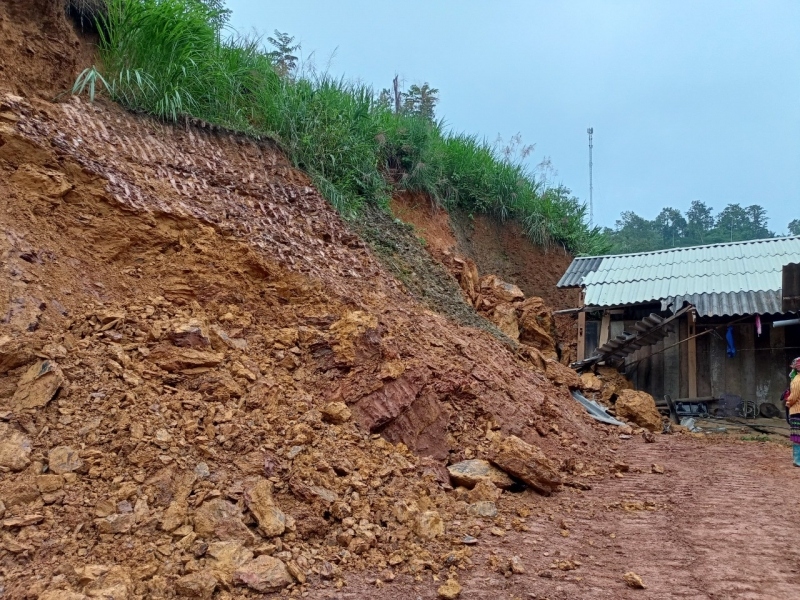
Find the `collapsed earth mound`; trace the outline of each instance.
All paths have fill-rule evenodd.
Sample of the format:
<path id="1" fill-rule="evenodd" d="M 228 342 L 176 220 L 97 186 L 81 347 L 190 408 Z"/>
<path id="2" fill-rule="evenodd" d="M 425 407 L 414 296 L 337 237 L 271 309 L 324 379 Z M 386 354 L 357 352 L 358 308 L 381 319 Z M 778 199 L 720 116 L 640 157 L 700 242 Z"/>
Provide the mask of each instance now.
<path id="1" fill-rule="evenodd" d="M 544 359 L 537 363 L 482 330 L 462 326 L 423 307 L 409 295 L 273 144 L 194 128 L 169 127 L 102 103 L 92 105 L 76 99 L 53 104 L 46 83 L 19 85 L 11 77 L 0 92 L 0 278 L 0 566 L 8 598 L 233 597 L 312 585 L 343 586 L 347 570 L 371 568 L 389 581 L 395 573 L 468 567 L 470 553 L 461 540 L 489 525 L 523 528 L 530 510 L 509 514 L 510 496 L 535 508 L 545 501 L 520 482 L 540 482 L 547 493 L 566 477 L 603 473 L 608 459 L 599 448 L 607 433 L 580 411 L 565 386 L 552 383 Z M 0 20 L 44 60 L 67 26 L 57 19 L 37 21 L 17 3 L 0 5 Z M 483 485 L 453 490 L 446 467 L 467 459 L 492 460 L 516 478 L 510 491 Z M 3 54 L 5 73 L 22 73 L 35 60 L 26 55 L 21 71 L 10 54 Z"/>

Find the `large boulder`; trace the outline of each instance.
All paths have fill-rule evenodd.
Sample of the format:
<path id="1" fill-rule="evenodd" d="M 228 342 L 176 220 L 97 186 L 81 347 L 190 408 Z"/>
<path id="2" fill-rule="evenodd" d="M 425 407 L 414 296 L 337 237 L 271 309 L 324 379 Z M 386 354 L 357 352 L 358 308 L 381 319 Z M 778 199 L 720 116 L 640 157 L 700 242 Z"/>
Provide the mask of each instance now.
<path id="1" fill-rule="evenodd" d="M 633 389 L 632 383 L 622 374 L 616 368 L 610 367 L 604 367 L 602 366 L 597 368 L 597 374 L 603 383 L 601 394 L 601 401 L 608 404 L 618 397 L 622 390 L 629 389 Z"/>
<path id="2" fill-rule="evenodd" d="M 579 389 L 583 386 L 581 379 L 577 372 L 553 359 L 547 359 L 545 362 L 545 376 L 552 382 L 557 385 L 561 385 L 571 389 Z"/>
<path id="3" fill-rule="evenodd" d="M 480 281 L 480 288 L 481 294 L 493 305 L 501 303 L 510 303 L 522 301 L 525 297 L 521 289 L 515 285 L 503 281 L 495 275 L 485 275 Z"/>
<path id="4" fill-rule="evenodd" d="M 514 485 L 514 481 L 508 474 L 494 466 L 486 460 L 476 459 L 466 460 L 447 467 L 450 477 L 454 485 L 461 486 L 471 489 L 475 487 L 479 482 L 487 480 L 494 484 L 497 488 L 508 489 Z"/>
<path id="5" fill-rule="evenodd" d="M 518 341 L 520 333 L 517 318 L 517 313 L 516 308 L 511 304 L 507 303 L 503 303 L 496 306 L 490 315 L 490 320 L 497 326 L 500 331 L 513 340 Z"/>
<path id="6" fill-rule="evenodd" d="M 551 310 L 540 297 L 532 297 L 525 300 L 518 308 L 520 331 L 520 342 L 537 348 L 550 357 L 556 356 L 554 339 L 552 334 L 553 324 Z"/>
<path id="7" fill-rule="evenodd" d="M 264 537 L 271 538 L 282 534 L 286 527 L 286 517 L 275 502 L 272 493 L 272 483 L 265 479 L 261 478 L 245 492 L 245 498 L 246 504 L 258 523 L 259 529 Z"/>
<path id="8" fill-rule="evenodd" d="M 549 495 L 562 483 L 554 465 L 539 448 L 524 441 L 516 436 L 511 435 L 506 437 L 498 436 L 493 439 L 490 446 L 489 459 L 499 468 L 520 480 L 538 492 L 544 495 Z"/>
<path id="9" fill-rule="evenodd" d="M 604 386 L 604 382 L 593 373 L 591 372 L 586 372 L 579 375 L 582 383 L 582 388 L 587 391 L 596 392 L 601 392 Z"/>
<path id="10" fill-rule="evenodd" d="M 655 402 L 652 396 L 645 392 L 626 389 L 620 391 L 615 406 L 616 416 L 620 418 L 629 420 L 642 427 L 654 432 L 661 431 L 663 424 L 661 416 L 657 409 Z"/>

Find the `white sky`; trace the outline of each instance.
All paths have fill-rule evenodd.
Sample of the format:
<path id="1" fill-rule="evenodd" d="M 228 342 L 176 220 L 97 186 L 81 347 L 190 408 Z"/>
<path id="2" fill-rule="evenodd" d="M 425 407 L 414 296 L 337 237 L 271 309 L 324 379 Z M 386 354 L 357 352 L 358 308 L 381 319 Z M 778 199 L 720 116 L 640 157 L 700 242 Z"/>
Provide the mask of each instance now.
<path id="1" fill-rule="evenodd" d="M 760 204 L 768 210 L 770 228 L 784 234 L 789 221 L 800 216 L 800 0 L 729 1 L 549 1 L 405 0 L 401 2 L 294 0 L 281 3 L 252 0 L 228 0 L 233 26 L 241 32 L 271 35 L 274 28 L 295 36 L 306 56 L 313 51 L 316 67 L 382 88 L 389 87 L 396 72 L 407 85 L 428 82 L 441 91 L 437 113 L 455 130 L 478 134 L 493 142 L 499 133 L 506 140 L 519 131 L 525 143 L 535 143 L 532 165 L 549 156 L 561 182 L 583 201 L 588 201 L 588 126 L 594 127 L 594 222 L 611 227 L 624 209 L 652 219 L 664 205 L 686 210 L 693 199 L 703 200 L 717 211 L 729 203 Z"/>

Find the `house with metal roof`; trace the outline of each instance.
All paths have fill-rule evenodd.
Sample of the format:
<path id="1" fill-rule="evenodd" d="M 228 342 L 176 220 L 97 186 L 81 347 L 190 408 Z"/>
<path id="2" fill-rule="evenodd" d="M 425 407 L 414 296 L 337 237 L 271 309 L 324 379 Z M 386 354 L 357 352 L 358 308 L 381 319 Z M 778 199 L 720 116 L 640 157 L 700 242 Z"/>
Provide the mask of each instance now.
<path id="1" fill-rule="evenodd" d="M 741 406 L 752 414 L 768 403 L 776 406 L 787 383 L 788 364 L 800 351 L 800 235 L 630 254 L 576 258 L 559 281 L 558 287 L 582 289 L 582 305 L 574 309 L 578 323 L 578 349 L 574 367 L 582 371 L 598 364 L 615 365 L 622 369 L 637 388 L 651 393 L 655 398 L 689 399 L 704 398 L 710 401 L 740 397 Z M 774 413 L 767 405 L 761 413 Z"/>

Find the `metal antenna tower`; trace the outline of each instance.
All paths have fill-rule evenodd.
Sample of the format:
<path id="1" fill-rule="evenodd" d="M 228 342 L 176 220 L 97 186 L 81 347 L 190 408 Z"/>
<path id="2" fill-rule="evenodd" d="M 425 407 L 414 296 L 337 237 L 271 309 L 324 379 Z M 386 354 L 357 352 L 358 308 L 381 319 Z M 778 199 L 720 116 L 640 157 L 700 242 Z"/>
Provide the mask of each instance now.
<path id="1" fill-rule="evenodd" d="M 592 170 L 592 160 L 593 138 L 593 127 L 589 127 L 587 131 L 589 138 L 589 181 L 590 185 L 589 192 L 590 223 L 590 225 L 593 224 L 593 193 Z"/>

